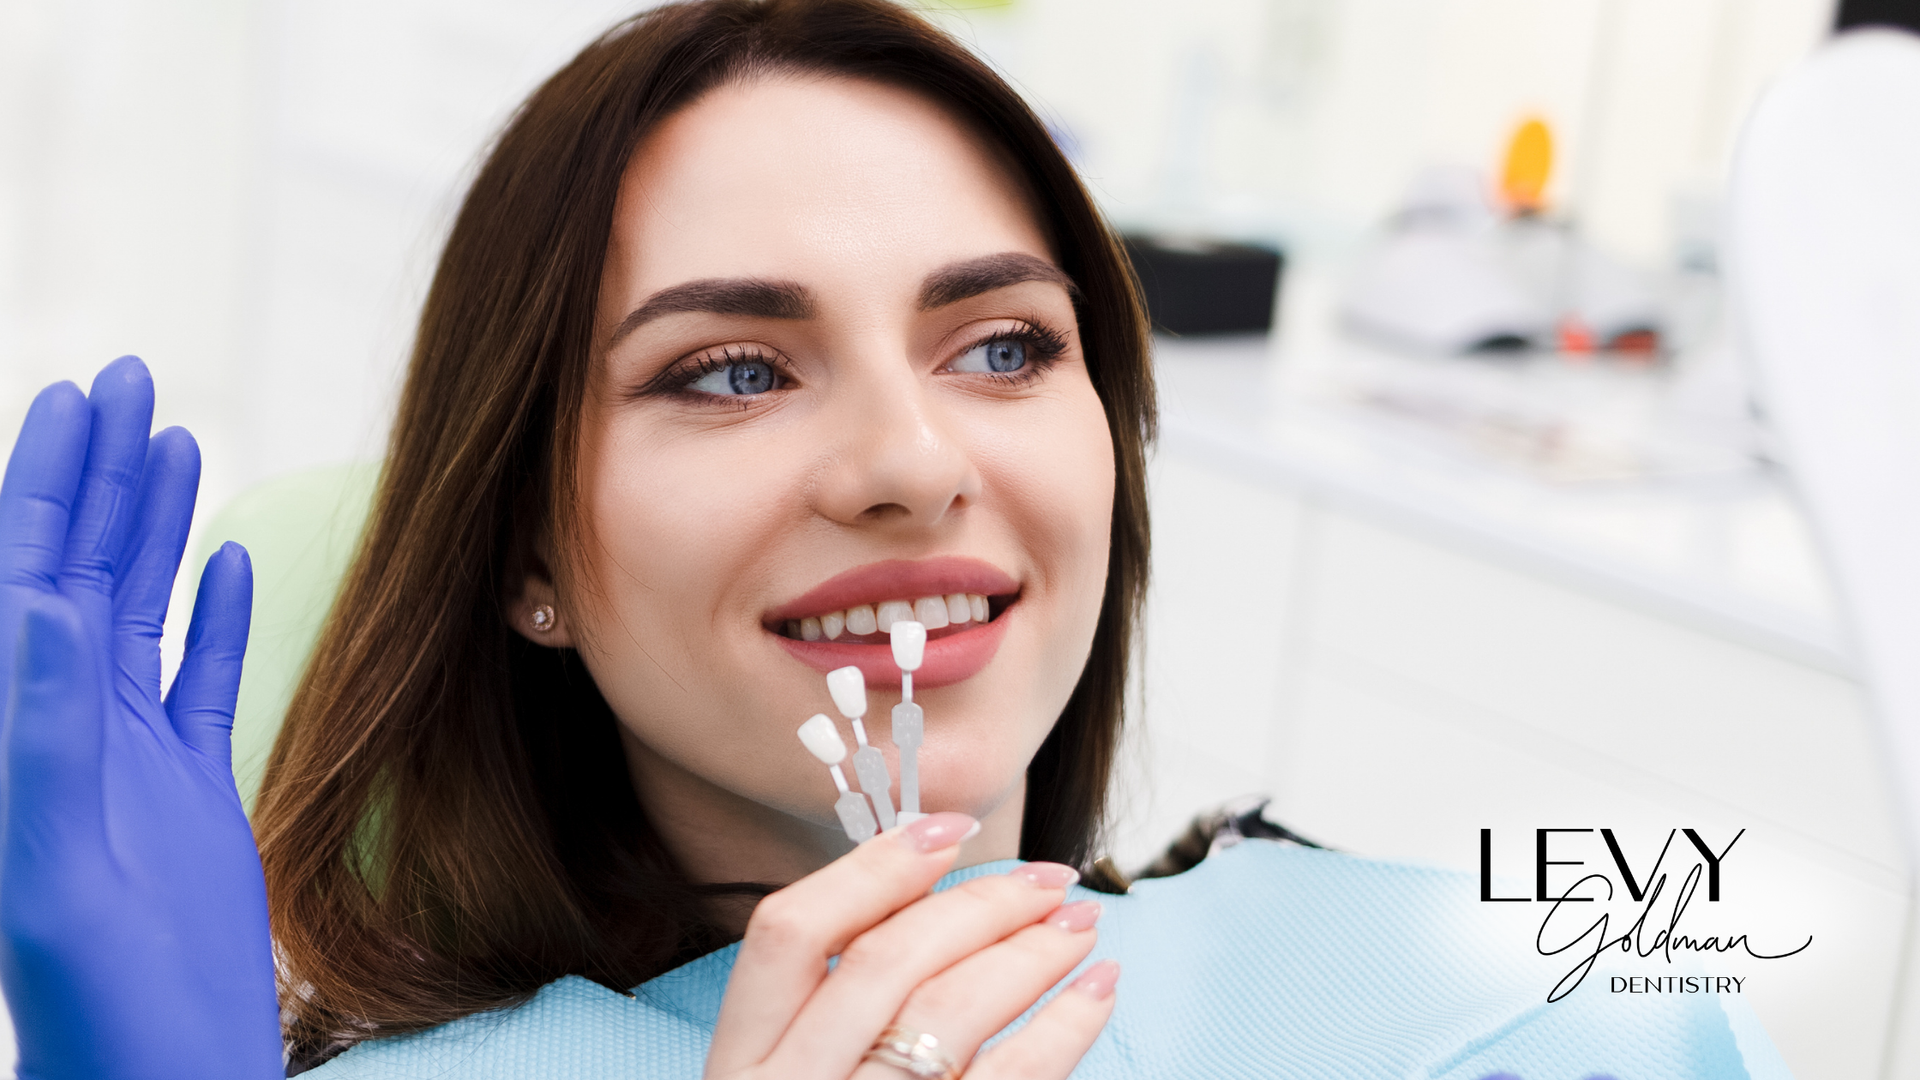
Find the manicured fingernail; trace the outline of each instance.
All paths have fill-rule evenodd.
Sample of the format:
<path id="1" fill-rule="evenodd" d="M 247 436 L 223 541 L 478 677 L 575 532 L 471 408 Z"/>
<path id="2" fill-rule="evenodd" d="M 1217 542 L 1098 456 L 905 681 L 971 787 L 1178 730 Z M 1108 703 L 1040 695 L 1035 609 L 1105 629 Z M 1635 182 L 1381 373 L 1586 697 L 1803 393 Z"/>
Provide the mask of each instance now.
<path id="1" fill-rule="evenodd" d="M 1069 887 L 1078 881 L 1080 876 L 1076 870 L 1063 864 L 1044 862 L 1030 862 L 1010 872 L 1009 876 L 1040 888 L 1061 889 Z"/>
<path id="2" fill-rule="evenodd" d="M 1070 932 L 1079 932 L 1089 929 L 1095 925 L 1102 913 L 1102 905 L 1096 900 L 1084 900 L 1065 904 L 1058 908 L 1045 920 L 1048 925 Z"/>
<path id="3" fill-rule="evenodd" d="M 1120 974 L 1120 966 L 1117 961 L 1109 959 L 1097 963 L 1070 984 L 1070 988 L 1084 993 L 1097 1000 L 1105 999 L 1112 994 Z"/>
<path id="4" fill-rule="evenodd" d="M 976 835 L 980 829 L 980 823 L 969 815 L 953 812 L 938 812 L 915 821 L 905 827 L 902 834 L 919 853 L 930 853 L 952 847 Z"/>

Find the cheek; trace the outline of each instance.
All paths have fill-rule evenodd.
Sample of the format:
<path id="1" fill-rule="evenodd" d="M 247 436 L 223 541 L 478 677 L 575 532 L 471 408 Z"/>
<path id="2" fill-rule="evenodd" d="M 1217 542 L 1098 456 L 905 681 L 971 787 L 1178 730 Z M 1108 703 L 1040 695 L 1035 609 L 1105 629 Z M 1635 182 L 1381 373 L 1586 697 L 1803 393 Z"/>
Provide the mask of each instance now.
<path id="1" fill-rule="evenodd" d="M 822 778 L 791 736 L 800 686 L 759 676 L 766 667 L 751 584 L 777 572 L 785 546 L 806 529 L 804 457 L 775 432 L 762 439 L 693 438 L 674 434 L 669 425 L 637 417 L 602 431 L 582 458 L 582 490 L 589 515 L 571 601 L 585 606 L 582 658 L 628 737 L 647 749 L 650 759 L 765 803 L 781 805 L 796 791 L 814 796 Z"/>
<path id="2" fill-rule="evenodd" d="M 729 589 L 745 578 L 771 536 L 790 524 L 791 510 L 780 494 L 792 488 L 792 479 L 774 475 L 781 456 L 756 452 L 754 447 L 662 436 L 637 423 L 606 428 L 594 453 L 583 455 L 583 489 L 589 513 L 576 600 L 588 611 L 585 650 L 601 659 L 619 688 L 608 687 L 609 694 L 657 703 L 695 687 L 701 670 L 717 660 L 714 635 L 728 606 Z M 631 664 L 637 649 L 645 652 L 647 664 Z"/>
<path id="3" fill-rule="evenodd" d="M 1052 404 L 1040 422 L 1023 424 L 1019 435 L 999 441 L 990 452 L 991 476 L 1005 496 L 1012 525 L 1034 562 L 1039 587 L 1046 592 L 1048 659 L 1076 676 L 1090 646 L 1104 593 L 1107 574 L 1115 476 L 1112 439 L 1101 404 L 1090 383 L 1082 380 Z"/>

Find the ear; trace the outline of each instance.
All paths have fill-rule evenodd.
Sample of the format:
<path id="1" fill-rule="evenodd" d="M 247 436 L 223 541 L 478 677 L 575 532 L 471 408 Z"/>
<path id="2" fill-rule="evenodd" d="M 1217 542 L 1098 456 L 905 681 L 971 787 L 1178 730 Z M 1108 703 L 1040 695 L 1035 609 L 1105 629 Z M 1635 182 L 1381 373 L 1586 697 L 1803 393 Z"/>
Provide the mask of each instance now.
<path id="1" fill-rule="evenodd" d="M 517 585 L 517 595 L 512 595 L 504 606 L 509 621 L 515 631 L 534 644 L 558 648 L 571 648 L 575 645 L 565 607 L 561 603 L 545 560 L 537 556 L 522 559 L 517 581 L 509 581 L 508 588 L 511 595 Z M 552 611 L 552 619 L 545 629 L 538 629 L 537 613 Z"/>

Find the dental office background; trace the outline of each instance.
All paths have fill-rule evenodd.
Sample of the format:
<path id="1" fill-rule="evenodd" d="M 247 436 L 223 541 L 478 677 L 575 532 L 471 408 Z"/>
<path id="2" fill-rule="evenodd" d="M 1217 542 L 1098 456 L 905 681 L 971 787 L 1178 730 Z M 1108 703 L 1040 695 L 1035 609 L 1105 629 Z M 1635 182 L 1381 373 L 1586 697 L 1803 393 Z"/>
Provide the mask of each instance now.
<path id="1" fill-rule="evenodd" d="M 1638 855 L 1687 827 L 1719 844 L 1746 829 L 1723 869 L 1731 929 L 1810 948 L 1789 960 L 1729 966 L 1796 1074 L 1808 1080 L 1879 1076 L 1901 1023 L 1896 993 L 1913 889 L 1894 796 L 1822 559 L 1755 415 L 1721 302 L 1717 222 L 1736 136 L 1761 92 L 1832 33 L 1832 0 L 1020 0 L 933 9 L 1030 95 L 1117 224 L 1179 252 L 1231 240 L 1285 253 L 1273 332 L 1160 338 L 1164 428 L 1154 467 L 1155 565 L 1140 701 L 1112 842 L 1116 863 L 1138 869 L 1202 812 L 1243 794 L 1271 795 L 1267 816 L 1314 840 L 1355 853 L 1476 870 L 1490 829 L 1504 875 L 1527 878 L 1536 828 L 1612 828 Z M 135 351 L 155 370 L 158 425 L 185 424 L 203 446 L 202 520 L 261 480 L 378 456 L 434 255 L 477 153 L 517 100 L 632 2 L 527 0 L 0 0 L 0 426 L 12 437 L 35 390 Z M 1512 138 L 1529 119 L 1542 122 L 1552 149 L 1534 221 L 1566 260 L 1590 259 L 1658 339 L 1652 350 L 1608 351 L 1568 296 L 1532 349 L 1459 357 L 1366 336 L 1352 315 L 1397 226 L 1437 201 L 1482 224 L 1504 220 L 1499 191 Z M 1605 858 L 1578 838 L 1556 840 L 1556 858 Z"/>

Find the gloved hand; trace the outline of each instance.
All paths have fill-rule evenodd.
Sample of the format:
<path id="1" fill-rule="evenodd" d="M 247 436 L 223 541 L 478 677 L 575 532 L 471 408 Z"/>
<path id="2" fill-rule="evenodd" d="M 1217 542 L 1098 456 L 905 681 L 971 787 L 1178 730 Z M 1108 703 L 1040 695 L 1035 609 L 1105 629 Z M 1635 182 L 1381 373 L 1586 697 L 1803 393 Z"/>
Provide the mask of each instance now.
<path id="1" fill-rule="evenodd" d="M 230 734 L 251 608 L 251 569 L 244 549 L 229 543 L 210 559 L 199 589 L 183 663 L 166 699 L 161 699 L 159 637 L 193 510 L 199 474 L 198 449 L 184 429 L 149 436 L 154 392 L 144 364 L 128 356 L 102 370 L 88 398 L 69 382 L 50 387 L 33 402 L 0 488 L 0 702 L 4 702 L 4 831 L 0 838 L 0 972 L 20 1043 L 20 1080 L 266 1079 L 284 1075 L 264 885 L 258 855 L 230 770 Z"/>

